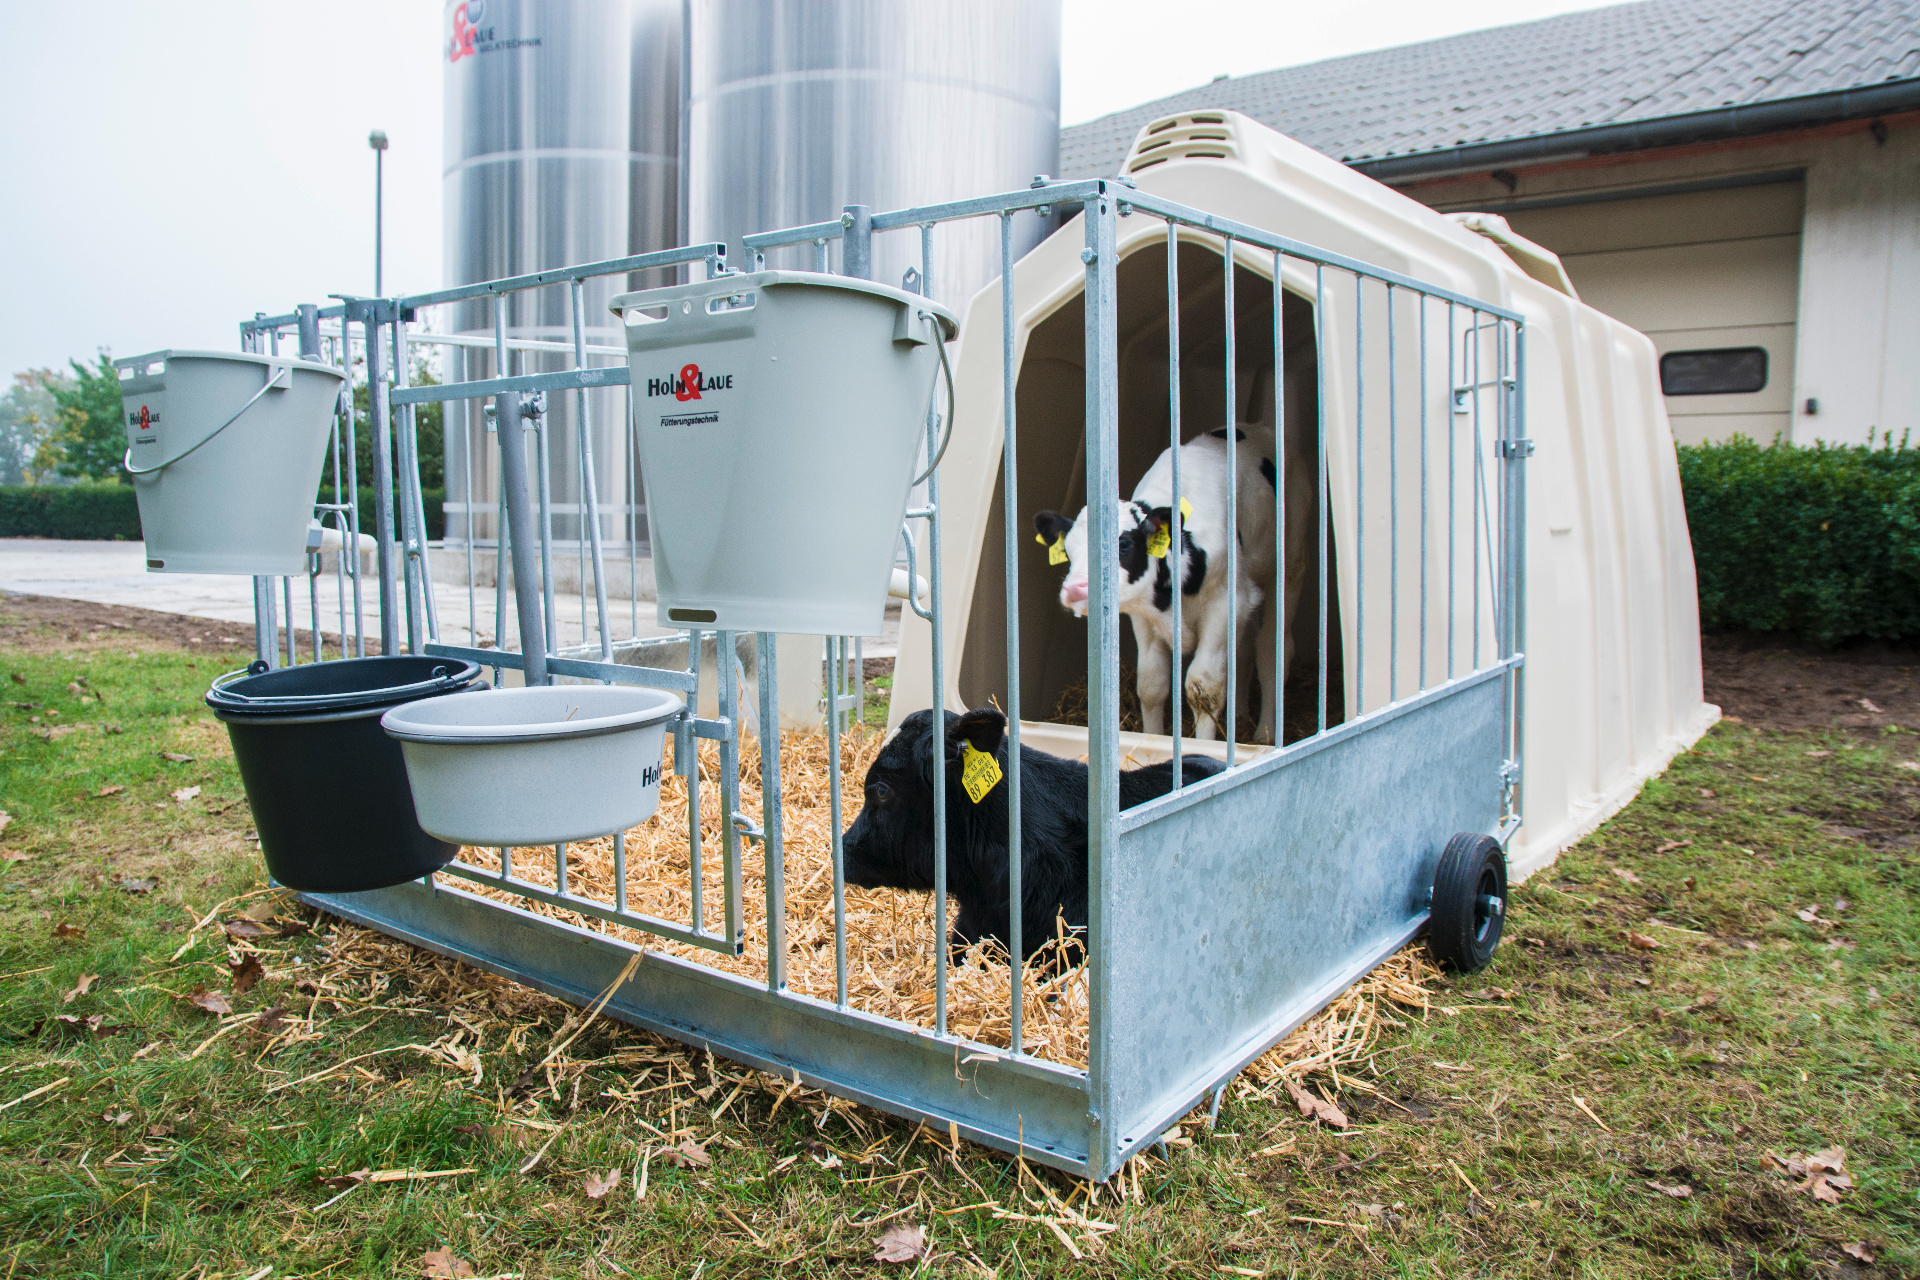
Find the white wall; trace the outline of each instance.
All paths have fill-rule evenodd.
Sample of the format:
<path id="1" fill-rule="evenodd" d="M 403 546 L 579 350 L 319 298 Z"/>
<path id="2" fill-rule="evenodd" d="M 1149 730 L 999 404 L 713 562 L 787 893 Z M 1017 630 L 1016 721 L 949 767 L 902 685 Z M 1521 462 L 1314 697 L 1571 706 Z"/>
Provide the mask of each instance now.
<path id="1" fill-rule="evenodd" d="M 1864 443 L 1870 434 L 1920 430 L 1920 251 L 1920 120 L 1895 118 L 1884 143 L 1875 140 L 1866 121 L 1780 137 L 1675 149 L 1648 157 L 1624 156 L 1569 162 L 1519 171 L 1514 189 L 1484 177 L 1421 184 L 1406 193 L 1439 209 L 1500 209 L 1515 202 L 1585 193 L 1635 192 L 1705 179 L 1800 169 L 1805 171 L 1793 391 L 1787 431 L 1796 442 Z M 1636 201 L 1620 201 L 1613 212 L 1627 217 Z M 1809 398 L 1819 402 L 1816 415 L 1804 411 Z"/>

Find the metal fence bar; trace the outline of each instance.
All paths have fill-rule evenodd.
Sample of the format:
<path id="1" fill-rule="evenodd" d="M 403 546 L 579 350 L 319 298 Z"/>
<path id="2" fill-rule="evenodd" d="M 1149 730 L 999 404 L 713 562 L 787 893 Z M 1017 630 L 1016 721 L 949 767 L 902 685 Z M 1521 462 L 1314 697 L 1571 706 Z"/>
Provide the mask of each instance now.
<path id="1" fill-rule="evenodd" d="M 560 268 L 396 298 L 393 304 L 401 311 L 489 296 L 497 297 L 534 288 L 609 275 L 623 274 L 684 263 L 706 261 L 710 264 L 724 260 L 727 248 L 723 242 L 688 245 L 666 250 Z"/>
<path id="2" fill-rule="evenodd" d="M 1481 335 L 1480 314 L 1477 308 L 1471 314 L 1470 340 L 1473 346 L 1470 354 L 1473 382 L 1471 393 L 1471 415 L 1473 466 L 1472 529 L 1472 570 L 1470 604 L 1472 616 L 1472 644 L 1470 654 L 1470 668 L 1476 670 L 1481 666 L 1480 585 L 1480 561 L 1484 490 L 1483 443 L 1480 408 L 1481 396 L 1480 377 Z"/>
<path id="3" fill-rule="evenodd" d="M 1118 851 L 1119 687 L 1119 645 L 1116 562 L 1118 470 L 1116 231 L 1113 206 L 1102 194 L 1084 202 L 1086 471 L 1091 547 L 1101 548 L 1090 568 L 1087 646 L 1089 697 L 1088 736 L 1088 828 L 1090 988 L 1088 1057 L 1089 1115 L 1096 1137 L 1089 1154 L 1101 1167 L 1118 1148 L 1120 1135 L 1115 1117 L 1114 1053 L 1119 1031 L 1110 1018 L 1114 939 L 1102 928 L 1110 913 L 1108 896 L 1118 892 L 1119 880 L 1108 868 Z"/>
<path id="4" fill-rule="evenodd" d="M 1273 410 L 1275 467 L 1275 584 L 1270 608 L 1275 622 L 1272 689 L 1262 691 L 1263 700 L 1271 710 L 1272 744 L 1276 747 L 1284 745 L 1285 686 L 1288 678 L 1287 645 L 1292 625 L 1287 613 L 1287 501 L 1288 461 L 1285 383 L 1284 298 L 1282 256 L 1277 252 L 1272 255 L 1273 375 Z"/>
<path id="5" fill-rule="evenodd" d="M 1166 224 L 1168 347 L 1168 386 L 1170 474 L 1171 489 L 1170 504 L 1170 554 L 1181 571 L 1175 573 L 1170 599 L 1171 645 L 1167 733 L 1171 736 L 1173 789 L 1179 791 L 1183 785 L 1184 704 L 1183 617 L 1185 531 L 1182 511 L 1180 329 L 1178 262 L 1179 224 L 1170 220 Z M 1090 691 L 1094 674 L 1089 671 Z M 1088 489 L 1090 505 L 1093 491 Z"/>
<path id="6" fill-rule="evenodd" d="M 369 398 L 369 418 L 374 487 L 378 577 L 380 644 L 383 655 L 396 653 L 398 610 L 393 577 L 393 470 L 390 437 L 389 404 L 387 400 L 377 310 L 371 306 L 364 308 L 363 317 Z"/>
<path id="7" fill-rule="evenodd" d="M 549 430 L 551 424 L 543 394 L 532 400 L 532 421 L 535 435 L 539 513 L 538 525 L 542 610 L 546 652 L 550 654 L 558 650 L 556 595 L 553 566 L 553 542 L 550 445 Z"/>
<path id="8" fill-rule="evenodd" d="M 1230 769 L 1235 763 L 1239 705 L 1237 673 L 1237 643 L 1240 629 L 1237 608 L 1237 575 L 1240 551 L 1237 518 L 1238 447 L 1237 354 L 1234 241 L 1230 235 L 1222 241 L 1223 276 L 1225 415 L 1224 435 L 1227 448 L 1227 504 L 1225 541 L 1227 546 L 1227 660 L 1221 726 L 1226 743 L 1226 764 Z M 1176 574 L 1175 591 L 1183 585 Z"/>
<path id="9" fill-rule="evenodd" d="M 1354 295 L 1356 356 L 1355 362 L 1355 465 L 1356 507 L 1354 564 L 1355 568 L 1355 653 L 1351 682 L 1354 689 L 1354 705 L 1347 710 L 1349 718 L 1366 714 L 1366 580 L 1365 535 L 1366 513 L 1365 371 L 1364 276 L 1356 274 Z"/>
<path id="10" fill-rule="evenodd" d="M 827 745 L 829 760 L 829 820 L 830 854 L 833 883 L 833 930 L 835 973 L 835 1005 L 843 1010 L 848 1004 L 848 982 L 846 944 L 844 836 L 842 821 L 842 793 L 840 723 L 841 717 L 835 681 L 829 679 L 829 713 L 826 717 Z M 830 673 L 838 671 L 844 640 L 830 635 L 825 638 L 827 666 Z"/>
<path id="11" fill-rule="evenodd" d="M 742 883 L 741 832 L 735 818 L 739 811 L 740 744 L 736 644 L 735 633 L 728 631 L 716 632 L 716 694 L 718 715 L 728 728 L 720 743 L 720 796 L 723 873 L 723 907 L 726 937 L 737 940 L 744 935 L 744 897 Z M 762 723 L 763 737 L 767 727 Z"/>
<path id="12" fill-rule="evenodd" d="M 1448 492 L 1447 503 L 1447 614 L 1446 679 L 1453 679 L 1456 669 L 1456 643 L 1458 627 L 1456 582 L 1457 576 L 1457 505 L 1456 442 L 1460 412 L 1458 396 L 1459 372 L 1455 364 L 1454 346 L 1458 325 L 1455 304 L 1450 300 L 1447 305 L 1448 397 L 1447 441 Z"/>
<path id="13" fill-rule="evenodd" d="M 1399 542 L 1398 465 L 1399 457 L 1398 434 L 1398 387 L 1400 372 L 1397 357 L 1396 322 L 1393 284 L 1386 286 L 1386 313 L 1388 356 L 1389 548 L 1389 702 L 1398 701 L 1399 582 L 1398 565 Z"/>
<path id="14" fill-rule="evenodd" d="M 1419 297 L 1419 447 L 1420 469 L 1419 505 L 1419 649 L 1417 667 L 1417 690 L 1424 691 L 1427 686 L 1427 665 L 1430 642 L 1429 629 L 1429 454 L 1428 405 L 1431 398 L 1428 365 L 1428 299 L 1424 294 Z"/>
<path id="15" fill-rule="evenodd" d="M 693 687 L 687 693 L 685 728 L 675 734 L 676 771 L 686 778 L 688 805 L 688 842 L 690 885 L 690 921 L 696 932 L 704 929 L 704 874 L 699 786 L 701 777 L 699 739 L 691 730 L 689 719 L 698 715 L 700 700 L 700 675 L 703 665 L 704 633 L 697 629 L 688 630 L 689 673 Z M 716 676 L 721 673 L 720 656 L 716 650 Z"/>
<path id="16" fill-rule="evenodd" d="M 1015 309 L 1011 212 L 1000 213 L 1003 448 L 1002 466 L 1004 595 L 1006 614 L 1006 712 L 1008 723 L 1007 769 L 1009 925 L 1007 942 L 1010 954 L 1010 1048 L 1016 1054 L 1022 1053 L 1023 1021 L 1022 977 L 1024 960 L 1020 637 L 1019 590 L 1019 509 L 1015 343 Z M 909 595 L 916 590 L 910 581 Z"/>
<path id="17" fill-rule="evenodd" d="M 764 860 L 766 961 L 767 990 L 777 993 L 787 986 L 784 883 L 780 770 L 779 708 L 777 692 L 777 646 L 774 634 L 762 632 L 756 634 L 759 689 L 762 805 L 761 841 Z"/>
<path id="18" fill-rule="evenodd" d="M 1327 693 L 1329 657 L 1328 632 L 1329 578 L 1332 572 L 1328 552 L 1331 512 L 1326 424 L 1326 296 L 1323 264 L 1315 264 L 1315 317 L 1317 401 L 1316 559 L 1317 603 L 1317 707 L 1316 732 L 1325 732 L 1328 718 Z"/>
<path id="19" fill-rule="evenodd" d="M 607 623 L 607 602 L 598 508 L 597 481 L 592 436 L 589 397 L 585 389 L 577 391 L 577 432 L 579 443 L 580 485 L 586 508 L 583 520 L 591 547 L 596 613 L 602 661 L 611 661 L 611 643 Z M 571 285 L 572 312 L 576 368 L 585 368 L 583 282 L 577 278 Z M 583 585 L 581 605 L 582 639 L 586 637 L 585 591 Z M 699 663 L 695 652 L 695 667 Z"/>
<path id="20" fill-rule="evenodd" d="M 934 853 L 935 1035 L 947 1035 L 949 936 L 947 900 L 948 846 L 944 752 L 945 738 L 944 625 L 940 490 L 938 466 L 940 418 L 931 399 L 925 424 L 928 473 L 925 482 L 928 540 L 928 564 L 931 599 L 931 672 L 933 691 L 932 739 Z M 921 295 L 932 300 L 932 225 L 921 226 Z M 843 243 L 843 263 L 854 242 Z M 918 594 L 914 582 L 909 578 L 908 595 Z M 933 340 L 938 343 L 944 339 L 936 324 Z"/>
<path id="21" fill-rule="evenodd" d="M 738 955 L 742 948 L 732 939 L 696 932 L 674 923 L 644 914 L 609 906 L 597 900 L 547 889 L 543 886 L 511 877 L 510 863 L 503 861 L 504 872 L 496 873 L 455 860 L 445 865 L 439 872 L 611 923 L 620 924 L 665 938 L 725 955 Z"/>

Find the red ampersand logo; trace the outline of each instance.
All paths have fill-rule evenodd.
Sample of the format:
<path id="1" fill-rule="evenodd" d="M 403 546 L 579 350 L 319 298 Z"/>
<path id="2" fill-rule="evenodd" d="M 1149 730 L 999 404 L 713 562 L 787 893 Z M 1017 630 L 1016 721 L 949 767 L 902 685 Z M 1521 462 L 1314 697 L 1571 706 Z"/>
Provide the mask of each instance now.
<path id="1" fill-rule="evenodd" d="M 683 401 L 702 399 L 700 388 L 701 373 L 698 364 L 689 363 L 680 372 L 680 385 L 675 392 L 676 400 Z"/>
<path id="2" fill-rule="evenodd" d="M 457 62 L 461 57 L 474 55 L 474 29 L 468 19 L 468 5 L 462 4 L 455 8 L 452 19 L 453 33 L 448 62 Z"/>
<path id="3" fill-rule="evenodd" d="M 139 426 L 140 430 L 144 431 L 150 429 L 150 411 L 148 406 L 142 405 L 140 411 Z"/>

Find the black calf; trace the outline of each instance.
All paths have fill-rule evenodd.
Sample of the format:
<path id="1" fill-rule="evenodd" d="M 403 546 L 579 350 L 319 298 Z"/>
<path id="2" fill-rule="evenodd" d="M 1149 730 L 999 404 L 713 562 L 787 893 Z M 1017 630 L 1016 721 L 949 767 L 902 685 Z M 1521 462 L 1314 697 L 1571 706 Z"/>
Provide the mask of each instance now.
<path id="1" fill-rule="evenodd" d="M 1010 932 L 1007 787 L 1004 776 L 975 804 L 962 784 L 964 746 L 994 757 L 1004 775 L 1007 763 L 1004 714 L 991 707 L 946 714 L 942 753 L 946 801 L 948 890 L 961 905 L 952 942 L 959 949 L 988 938 L 1004 944 Z M 1084 931 L 1088 918 L 1087 765 L 1022 746 L 1022 960 L 1055 938 L 1057 914 L 1069 928 Z M 933 890 L 933 712 L 923 711 L 909 716 L 869 769 L 864 783 L 865 803 L 844 841 L 846 881 L 857 886 Z M 1171 761 L 1119 773 L 1121 808 L 1130 808 L 1171 790 Z M 1182 780 L 1195 780 L 1221 772 L 1224 766 L 1209 757 L 1185 756 Z"/>

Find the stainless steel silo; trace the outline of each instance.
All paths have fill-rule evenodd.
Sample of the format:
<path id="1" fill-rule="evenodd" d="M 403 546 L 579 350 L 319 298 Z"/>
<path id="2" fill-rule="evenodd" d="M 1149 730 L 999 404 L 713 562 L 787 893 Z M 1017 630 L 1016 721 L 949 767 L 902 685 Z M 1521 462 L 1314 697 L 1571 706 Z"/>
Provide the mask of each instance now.
<path id="1" fill-rule="evenodd" d="M 694 238 L 726 240 L 731 261 L 748 266 L 739 238 L 747 233 L 835 218 L 847 204 L 866 204 L 876 211 L 1025 187 L 1034 175 L 1055 172 L 1058 164 L 1060 0 L 692 0 L 688 223 Z M 985 219 L 936 233 L 933 296 L 958 307 L 999 270 L 998 222 Z M 917 235 L 897 232 L 875 237 L 872 277 L 894 284 L 920 259 Z M 1041 219 L 1016 219 L 1017 255 L 1044 237 Z M 769 255 L 769 266 L 812 267 L 812 253 L 803 247 Z"/>
<path id="2" fill-rule="evenodd" d="M 681 0 L 457 0 L 444 6 L 444 207 L 447 284 L 461 284 L 672 247 L 679 242 L 682 22 Z M 623 552 L 630 528 L 646 529 L 628 450 L 623 392 L 601 390 L 587 401 L 603 536 L 612 554 Z M 463 434 L 456 419 L 447 422 L 448 539 L 470 534 L 459 510 L 471 501 L 470 536 L 484 547 L 493 540 L 496 476 L 491 440 L 474 403 Z M 555 538 L 562 544 L 581 535 L 577 398 L 573 394 L 550 396 L 549 443 Z M 506 318 L 509 337 L 572 342 L 572 300 L 567 286 L 513 295 Z M 583 301 L 588 344 L 618 347 L 624 341 L 605 304 L 617 291 L 671 282 L 645 274 L 588 281 Z M 491 301 L 451 307 L 450 329 L 463 333 L 492 333 Z M 491 351 L 470 349 L 453 354 L 450 376 L 485 377 L 494 373 Z M 509 355 L 510 374 L 571 367 L 564 354 L 516 353 Z M 576 578 L 576 556 L 556 545 L 555 576 L 565 588 Z M 629 576 L 609 565 L 609 590 L 624 596 Z M 589 363 L 623 363 L 611 355 Z"/>

